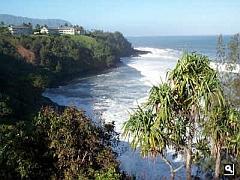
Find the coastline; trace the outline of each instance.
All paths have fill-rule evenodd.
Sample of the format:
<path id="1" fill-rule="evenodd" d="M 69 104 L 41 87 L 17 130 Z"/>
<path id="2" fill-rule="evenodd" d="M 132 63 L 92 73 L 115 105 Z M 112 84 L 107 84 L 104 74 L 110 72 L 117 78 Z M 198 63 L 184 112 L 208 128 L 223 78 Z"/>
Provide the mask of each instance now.
<path id="1" fill-rule="evenodd" d="M 61 86 L 65 86 L 78 80 L 78 79 L 87 78 L 93 76 L 99 75 L 104 73 L 108 71 L 114 70 L 114 69 L 119 67 L 124 64 L 119 60 L 124 57 L 120 57 L 117 63 L 113 65 L 110 67 L 105 67 L 101 69 L 94 69 L 77 73 L 60 80 L 61 81 L 58 81 L 54 82 L 45 88 L 43 90 L 41 94 L 43 105 L 48 105 L 53 106 L 56 108 L 61 109 L 67 106 L 60 105 L 55 102 L 52 101 L 49 97 L 43 96 L 43 94 L 46 90 L 47 89 L 56 88 Z M 150 51 L 143 51 L 135 49 L 134 48 L 134 53 L 132 53 L 132 55 L 126 57 L 138 57 L 141 55 L 151 53 Z"/>
<path id="2" fill-rule="evenodd" d="M 52 98 L 57 102 L 64 105 L 74 105 L 78 108 L 84 110 L 88 116 L 94 115 L 97 117 L 101 117 L 107 123 L 114 119 L 115 131 L 120 134 L 121 132 L 122 123 L 127 120 L 128 115 L 127 110 L 135 106 L 135 102 L 140 102 L 144 93 L 148 91 L 149 87 L 145 84 L 147 78 L 141 74 L 142 72 L 135 66 L 130 66 L 123 61 L 126 66 L 123 66 L 116 69 L 108 69 L 112 72 L 88 79 L 76 83 L 72 82 L 69 86 L 60 88 L 52 91 L 53 93 L 51 96 L 51 89 L 49 93 Z M 120 163 L 120 170 L 129 174 L 133 174 L 137 177 L 141 176 L 139 172 L 146 172 L 147 176 L 152 178 L 156 177 L 155 172 L 151 175 L 147 173 L 152 171 L 151 169 L 155 170 L 154 163 L 141 158 L 140 154 L 132 152 L 130 146 L 122 138 L 120 140 L 119 146 L 113 149 L 118 153 L 118 159 Z M 152 63 L 151 59 L 148 59 L 144 56 L 140 56 L 139 58 L 135 58 L 129 61 L 130 62 L 137 63 L 142 66 L 146 70 L 150 70 L 145 65 L 142 60 L 146 58 L 145 62 L 150 64 L 156 67 L 156 64 Z M 91 84 L 93 84 L 92 89 L 91 97 L 84 94 L 81 97 L 81 91 L 88 92 L 88 89 L 91 89 Z M 157 160 L 157 164 L 161 168 L 166 168 L 162 165 L 162 161 Z M 168 177 L 168 171 L 163 173 Z M 135 90 L 131 87 L 136 87 L 139 88 Z M 164 61 L 154 61 L 161 63 Z M 129 158 L 133 159 L 129 163 Z M 132 88 L 132 92 L 128 90 Z M 70 91 L 70 95 L 66 93 Z M 135 163 L 139 163 L 137 167 Z M 150 69 L 151 73 L 152 69 Z"/>
<path id="3" fill-rule="evenodd" d="M 125 57 L 120 57 L 116 63 L 111 66 L 107 67 L 94 69 L 90 70 L 88 70 L 73 74 L 63 79 L 63 78 L 59 81 L 54 82 L 44 89 L 49 88 L 55 88 L 61 86 L 63 86 L 75 81 L 80 78 L 85 78 L 91 76 L 98 75 L 103 73 L 114 69 L 122 65 L 122 61 L 121 63 L 120 59 Z M 129 56 L 126 57 L 139 57 L 141 55 L 151 53 L 150 51 L 144 51 L 136 49 L 134 49 L 134 52 Z"/>
<path id="4" fill-rule="evenodd" d="M 134 48 L 134 53 L 133 57 L 137 57 L 141 55 L 146 54 L 153 53 L 150 51 L 146 51 L 135 49 Z"/>

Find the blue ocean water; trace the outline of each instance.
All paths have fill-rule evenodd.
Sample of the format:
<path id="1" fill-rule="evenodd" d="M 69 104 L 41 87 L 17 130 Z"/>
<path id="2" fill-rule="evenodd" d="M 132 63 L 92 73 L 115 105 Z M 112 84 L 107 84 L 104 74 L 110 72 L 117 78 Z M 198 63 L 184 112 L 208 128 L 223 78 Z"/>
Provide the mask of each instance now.
<path id="1" fill-rule="evenodd" d="M 135 107 L 145 101 L 152 86 L 164 81 L 167 72 L 173 68 L 176 64 L 183 51 L 195 51 L 210 56 L 211 59 L 215 59 L 217 36 L 197 36 L 193 37 L 189 36 L 176 37 L 128 37 L 128 40 L 132 43 L 134 47 L 143 50 L 151 51 L 151 53 L 142 55 L 138 57 L 123 58 L 121 66 L 100 74 L 84 78 L 78 78 L 65 86 L 61 86 L 57 88 L 48 89 L 43 93 L 53 101 L 61 105 L 70 106 L 75 106 L 80 109 L 82 109 L 94 120 L 102 119 L 106 122 L 110 122 L 115 121 L 115 130 L 121 134 L 123 129 L 123 123 L 128 120 L 130 114 Z M 136 176 L 137 179 L 143 179 L 152 180 L 164 178 L 169 178 L 170 172 L 168 167 L 159 157 L 155 159 L 142 158 L 138 150 L 134 152 L 130 146 L 128 140 L 120 136 L 121 143 L 115 149 L 119 154 L 118 158 L 120 162 L 120 168 L 129 174 Z M 172 151 L 168 149 L 169 159 L 177 166 L 181 165 L 185 160 L 180 156 L 176 159 L 171 158 Z M 182 179 L 185 179 L 184 167 L 176 175 Z M 224 38 L 227 43 L 231 37 L 227 36 Z M 193 169 L 193 174 L 197 173 Z"/>
<path id="2" fill-rule="evenodd" d="M 134 47 L 147 47 L 165 49 L 167 48 L 182 51 L 194 52 L 193 51 L 206 55 L 207 55 L 212 58 L 212 59 L 216 57 L 216 55 L 217 35 L 213 36 L 160 36 L 140 37 L 128 37 L 128 40 L 132 43 Z M 226 35 L 224 37 L 223 35 L 224 43 L 226 46 L 232 36 Z"/>

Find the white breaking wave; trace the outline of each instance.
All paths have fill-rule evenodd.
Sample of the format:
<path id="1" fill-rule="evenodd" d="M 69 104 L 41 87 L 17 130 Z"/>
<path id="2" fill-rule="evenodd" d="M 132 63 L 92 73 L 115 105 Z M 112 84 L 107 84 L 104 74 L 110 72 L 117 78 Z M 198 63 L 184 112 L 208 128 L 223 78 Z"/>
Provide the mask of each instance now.
<path id="1" fill-rule="evenodd" d="M 173 68 L 175 66 L 178 59 L 181 55 L 181 51 L 170 49 L 148 48 L 150 47 L 140 47 L 135 49 L 139 50 L 146 51 L 152 52 L 151 53 L 140 55 L 139 57 L 135 57 L 134 60 L 130 61 L 124 61 L 127 65 L 140 71 L 144 78 L 142 79 L 145 85 L 147 85 L 151 87 L 154 85 L 156 85 L 165 81 L 167 72 Z"/>
<path id="2" fill-rule="evenodd" d="M 148 51 L 152 53 L 149 53 L 140 55 L 140 57 L 155 58 L 160 58 L 171 59 L 175 59 L 180 56 L 182 52 L 177 50 L 167 48 L 163 49 L 158 48 L 142 47 L 136 47 L 138 48 L 134 48 L 141 51 Z"/>
<path id="3" fill-rule="evenodd" d="M 74 105 L 85 110 L 89 116 L 93 117 L 95 113 L 106 122 L 115 121 L 115 130 L 121 134 L 123 129 L 123 123 L 128 120 L 131 109 L 136 107 L 146 100 L 149 91 L 152 86 L 160 83 L 165 80 L 167 71 L 171 70 L 176 64 L 182 52 L 171 49 L 160 49 L 156 48 L 140 47 L 139 50 L 150 51 L 151 53 L 142 55 L 138 57 L 128 58 L 122 59 L 122 62 L 128 66 L 123 66 L 105 74 L 101 74 L 97 76 L 93 76 L 88 79 L 83 79 L 78 83 L 71 84 L 68 86 L 49 90 L 43 94 L 50 98 L 55 102 L 62 105 Z M 116 149 L 119 154 L 120 168 L 131 175 L 135 175 L 137 179 L 160 179 L 165 177 L 168 178 L 170 174 L 168 166 L 159 158 L 153 160 L 146 158 L 142 158 L 138 150 L 135 152 L 131 149 L 129 144 L 126 139 L 119 138 L 121 141 L 119 145 Z M 176 174 L 184 178 L 184 168 L 183 168 Z M 172 161 L 180 165 L 182 160 L 180 157 Z M 172 152 L 168 151 L 170 160 Z M 85 93 L 89 93 L 86 99 Z"/>
<path id="4" fill-rule="evenodd" d="M 144 47 L 139 47 L 134 49 L 143 51 L 147 51 L 152 52 L 147 54 L 143 54 L 138 57 L 135 57 L 131 59 L 123 59 L 123 62 L 129 66 L 139 71 L 143 77 L 141 80 L 145 85 L 149 86 L 149 90 L 153 85 L 157 85 L 165 81 L 167 72 L 174 68 L 177 62 L 177 61 L 181 54 L 181 52 L 176 50 L 170 49 L 164 49 Z M 124 153 L 119 156 L 119 160 L 121 161 L 121 168 L 131 175 L 135 175 L 137 179 L 158 179 L 169 178 L 169 167 L 160 159 L 162 158 L 157 158 L 153 160 L 147 158 L 143 159 L 140 155 L 139 149 L 137 152 L 133 152 L 131 149 L 127 149 Z M 135 107 L 141 103 L 146 102 L 147 96 L 134 100 L 132 107 Z M 172 161 L 180 165 L 182 162 L 182 158 L 179 156 L 178 158 Z M 178 172 L 183 178 L 184 174 L 184 168 Z M 168 150 L 168 157 L 170 161 L 172 152 L 172 151 Z"/>
<path id="5" fill-rule="evenodd" d="M 175 67 L 178 59 L 181 56 L 182 52 L 174 49 L 165 49 L 145 47 L 139 47 L 135 49 L 152 52 L 147 54 L 143 54 L 138 57 L 127 58 L 123 58 L 122 61 L 126 66 L 122 66 L 104 74 L 79 79 L 79 82 L 71 83 L 69 85 L 53 89 L 49 89 L 43 94 L 58 104 L 69 106 L 74 105 L 86 111 L 87 115 L 94 119 L 98 118 L 102 119 L 106 122 L 115 122 L 115 130 L 121 134 L 123 130 L 123 123 L 129 119 L 129 111 L 146 101 L 150 89 L 153 85 L 157 85 L 165 81 L 167 72 Z M 135 152 L 131 149 L 129 144 L 126 139 L 120 138 L 120 143 L 118 147 L 114 148 L 119 154 L 118 158 L 120 161 L 120 168 L 131 175 L 135 175 L 137 179 L 144 179 L 151 180 L 169 178 L 170 172 L 168 167 L 159 157 L 154 160 L 146 158 L 142 158 L 140 154 L 139 149 Z M 169 159 L 177 165 L 181 165 L 183 160 L 180 155 L 177 159 L 172 160 L 171 157 L 174 151 L 168 150 Z M 184 167 L 176 175 L 182 179 L 185 179 Z M 211 67 L 216 68 L 215 64 L 211 62 Z M 220 68 L 220 70 L 225 71 L 225 66 Z M 239 71 L 239 66 L 237 66 L 236 71 Z M 193 166 L 193 174 L 196 172 Z"/>
<path id="6" fill-rule="evenodd" d="M 217 69 L 221 72 L 225 72 L 238 73 L 239 75 L 240 71 L 240 64 L 238 64 L 224 63 L 225 64 L 211 62 L 210 65 L 213 69 Z"/>

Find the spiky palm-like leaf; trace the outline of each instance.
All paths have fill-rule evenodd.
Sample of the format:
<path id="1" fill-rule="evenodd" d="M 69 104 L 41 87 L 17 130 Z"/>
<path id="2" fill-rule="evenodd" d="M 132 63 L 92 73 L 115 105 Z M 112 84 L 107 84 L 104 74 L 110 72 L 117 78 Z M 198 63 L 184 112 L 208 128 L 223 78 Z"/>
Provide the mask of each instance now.
<path id="1" fill-rule="evenodd" d="M 221 85 L 216 72 L 210 67 L 209 59 L 205 56 L 194 53 L 184 53 L 173 70 L 168 73 L 167 82 L 159 85 L 152 88 L 147 102 L 143 108 L 139 107 L 125 124 L 124 129 L 124 135 L 132 137 L 131 143 L 135 149 L 138 145 L 141 149 L 144 156 L 155 150 L 160 153 L 165 149 L 170 146 L 174 147 L 176 151 L 185 149 L 184 150 L 190 157 L 194 145 L 193 141 L 197 133 L 198 134 L 202 134 L 197 131 L 205 130 L 207 134 L 202 133 L 204 139 L 207 135 L 217 139 L 221 132 L 227 132 L 226 124 L 219 124 L 216 118 L 220 117 L 219 113 L 227 113 L 216 110 L 217 109 L 222 109 L 226 106 Z M 191 179 L 191 171 L 188 166 L 188 172 L 187 176 Z M 211 119 L 214 124 L 207 123 Z M 188 162 L 191 163 L 191 157 Z"/>
<path id="2" fill-rule="evenodd" d="M 133 149 L 136 149 L 138 146 L 141 147 L 141 154 L 144 156 L 151 155 L 155 156 L 156 155 L 166 147 L 166 143 L 164 136 L 160 131 L 158 127 L 157 128 L 155 124 L 156 118 L 156 114 L 152 114 L 150 109 L 146 110 L 144 110 L 140 107 L 139 106 L 135 113 L 131 115 L 128 121 L 124 123 L 124 129 L 123 136 L 130 138 L 131 138 L 131 145 Z"/>

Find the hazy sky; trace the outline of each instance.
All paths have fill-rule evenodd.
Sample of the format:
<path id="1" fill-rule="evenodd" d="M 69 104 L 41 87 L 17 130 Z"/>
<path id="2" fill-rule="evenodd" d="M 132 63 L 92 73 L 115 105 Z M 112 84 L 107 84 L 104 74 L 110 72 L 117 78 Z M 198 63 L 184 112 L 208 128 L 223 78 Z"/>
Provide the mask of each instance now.
<path id="1" fill-rule="evenodd" d="M 129 36 L 154 35 L 209 35 L 222 33 L 223 34 L 232 34 L 240 31 L 240 0 L 0 0 L 0 13 L 31 17 L 36 18 L 59 18 L 67 20 L 74 24 L 79 24 L 89 29 L 101 29 L 107 31 L 120 31 Z"/>

